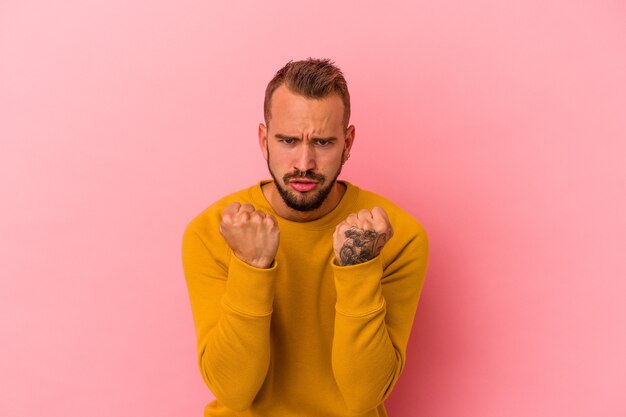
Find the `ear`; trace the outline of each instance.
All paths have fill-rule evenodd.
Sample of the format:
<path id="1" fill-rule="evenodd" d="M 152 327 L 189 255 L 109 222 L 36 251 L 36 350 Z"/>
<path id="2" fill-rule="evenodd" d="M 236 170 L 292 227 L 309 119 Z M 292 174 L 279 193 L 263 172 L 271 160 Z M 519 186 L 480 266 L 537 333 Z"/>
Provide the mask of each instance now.
<path id="1" fill-rule="evenodd" d="M 354 125 L 351 125 L 347 128 L 345 138 L 344 151 L 345 155 L 349 155 L 355 138 L 355 129 Z"/>
<path id="2" fill-rule="evenodd" d="M 258 133 L 259 145 L 266 161 L 268 160 L 267 147 L 267 127 L 262 123 L 260 123 L 258 129 Z"/>

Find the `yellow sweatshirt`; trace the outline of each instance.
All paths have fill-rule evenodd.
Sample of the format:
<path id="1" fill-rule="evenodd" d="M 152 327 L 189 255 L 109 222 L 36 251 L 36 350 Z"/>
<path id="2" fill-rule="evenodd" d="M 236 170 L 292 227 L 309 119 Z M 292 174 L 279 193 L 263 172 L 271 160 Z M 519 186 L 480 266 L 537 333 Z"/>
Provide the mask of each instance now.
<path id="1" fill-rule="evenodd" d="M 200 370 L 206 383 L 217 399 L 205 407 L 205 416 L 333 417 L 346 416 L 372 417 L 386 415 L 383 403 L 390 393 L 404 366 L 406 347 L 426 270 L 428 250 L 427 237 L 421 225 L 405 212 L 386 199 L 345 182 L 347 189 L 341 201 L 334 210 L 320 219 L 304 223 L 293 222 L 277 216 L 263 195 L 260 184 L 223 198 L 205 210 L 189 224 L 183 239 L 183 262 L 196 330 Z M 268 269 L 255 268 L 239 260 L 232 252 L 218 231 L 222 210 L 233 201 L 250 204 L 275 216 L 280 230 L 280 243 L 274 264 Z M 395 233 L 378 257 L 359 265 L 339 266 L 334 264 L 333 237 L 335 226 L 351 214 L 375 206 L 385 208 Z"/>

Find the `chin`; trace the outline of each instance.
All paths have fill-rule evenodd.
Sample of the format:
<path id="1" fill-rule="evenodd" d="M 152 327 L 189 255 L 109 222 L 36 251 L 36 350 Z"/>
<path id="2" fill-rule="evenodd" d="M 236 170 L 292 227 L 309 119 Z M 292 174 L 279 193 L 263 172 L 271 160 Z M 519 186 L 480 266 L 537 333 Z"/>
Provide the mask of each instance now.
<path id="1" fill-rule="evenodd" d="M 326 193 L 326 189 L 321 190 L 316 192 L 314 195 L 301 197 L 296 195 L 292 192 L 286 190 L 286 194 L 283 194 L 279 187 L 279 192 L 284 201 L 286 205 L 295 210 L 305 212 L 312 211 L 320 208 L 326 199 L 330 190 L 330 188 Z"/>

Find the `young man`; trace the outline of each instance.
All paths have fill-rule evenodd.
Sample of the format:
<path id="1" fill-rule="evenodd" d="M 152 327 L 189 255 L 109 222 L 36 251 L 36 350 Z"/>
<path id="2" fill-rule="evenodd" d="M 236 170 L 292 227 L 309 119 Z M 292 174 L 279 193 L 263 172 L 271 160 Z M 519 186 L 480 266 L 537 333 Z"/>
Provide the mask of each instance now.
<path id="1" fill-rule="evenodd" d="M 349 124 L 350 100 L 346 83 L 341 71 L 328 60 L 309 60 L 287 63 L 268 85 L 265 98 L 265 124 L 259 124 L 259 144 L 273 179 L 223 198 L 208 208 L 190 223 L 183 238 L 183 262 L 197 334 L 199 361 L 202 376 L 217 399 L 205 408 L 205 416 L 268 416 L 275 417 L 386 416 L 383 401 L 388 397 L 403 368 L 407 342 L 425 274 L 428 249 L 427 236 L 419 223 L 398 207 L 382 197 L 337 180 L 355 139 L 355 128 Z"/>

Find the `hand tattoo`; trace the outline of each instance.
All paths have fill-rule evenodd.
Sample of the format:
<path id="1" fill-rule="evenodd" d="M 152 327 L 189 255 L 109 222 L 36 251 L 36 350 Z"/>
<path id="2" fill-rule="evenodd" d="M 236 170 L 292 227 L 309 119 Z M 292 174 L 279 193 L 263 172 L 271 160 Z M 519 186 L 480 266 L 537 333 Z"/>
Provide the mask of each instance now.
<path id="1" fill-rule="evenodd" d="M 346 241 L 340 250 L 340 257 L 341 265 L 353 265 L 363 263 L 372 259 L 379 254 L 387 239 L 387 235 L 371 230 L 363 230 L 356 227 L 352 227 L 345 232 Z"/>

